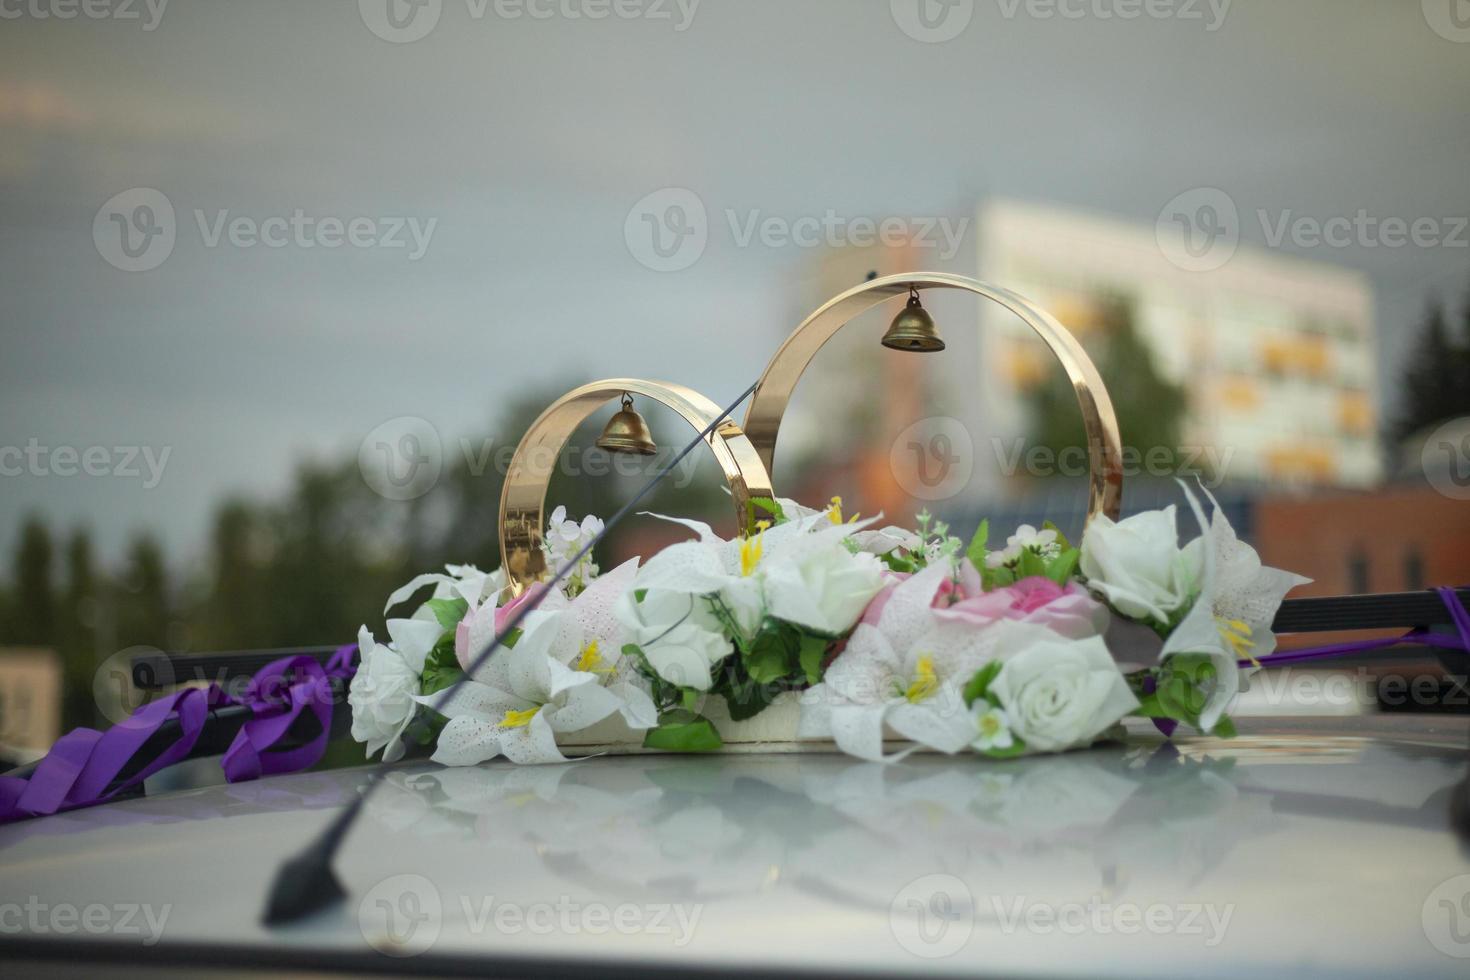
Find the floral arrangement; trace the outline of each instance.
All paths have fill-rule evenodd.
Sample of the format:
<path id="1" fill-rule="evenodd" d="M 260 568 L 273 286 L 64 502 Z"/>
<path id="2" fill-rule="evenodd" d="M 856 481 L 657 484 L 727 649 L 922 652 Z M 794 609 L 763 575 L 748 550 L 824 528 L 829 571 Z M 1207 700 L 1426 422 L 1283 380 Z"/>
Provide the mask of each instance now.
<path id="1" fill-rule="evenodd" d="M 1151 719 L 1168 734 L 1179 724 L 1222 737 L 1234 734 L 1226 711 L 1260 657 L 1275 648 L 1269 626 L 1286 592 L 1307 579 L 1262 565 L 1257 553 L 1237 537 L 1212 496 L 1213 515 L 1180 483 L 1200 534 L 1181 546 L 1174 505 L 1116 521 L 1097 516 L 1074 545 L 1054 526 L 1022 527 L 995 548 L 985 521 L 967 543 L 924 513 L 915 528 L 875 527 L 879 520 L 844 520 L 840 497 L 822 511 L 780 499 L 748 534 L 726 541 L 701 522 L 674 519 L 695 535 L 641 562 L 636 558 L 604 573 L 586 558 L 554 590 L 538 585 L 511 599 L 505 574 L 460 565 L 416 578 L 390 596 L 385 615 L 431 585 L 433 594 L 407 617 L 386 620 L 386 644 L 363 627 L 359 635 L 361 665 L 349 689 L 354 737 L 391 762 L 412 742 L 435 745 L 432 758 L 447 765 L 472 765 L 501 755 L 516 763 L 557 762 L 591 728 L 616 731 L 614 740 L 662 751 L 712 751 L 723 746 L 720 725 L 743 723 L 770 709 L 798 713 L 790 738 L 827 741 L 862 759 L 881 760 L 918 747 L 999 758 L 1068 750 L 1120 735 L 1129 715 Z M 603 529 L 596 517 L 574 522 L 558 507 L 542 544 L 550 567 L 561 567 Z M 541 601 L 489 660 L 465 678 L 472 661 L 534 595 Z M 436 712 L 442 692 L 464 680 Z"/>

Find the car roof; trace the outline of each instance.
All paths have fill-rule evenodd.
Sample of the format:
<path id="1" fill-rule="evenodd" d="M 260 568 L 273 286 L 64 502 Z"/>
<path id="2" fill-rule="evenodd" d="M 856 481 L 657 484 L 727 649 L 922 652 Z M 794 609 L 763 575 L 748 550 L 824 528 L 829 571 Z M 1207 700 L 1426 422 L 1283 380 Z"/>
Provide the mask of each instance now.
<path id="1" fill-rule="evenodd" d="M 127 947 L 129 955 L 263 966 L 491 970 L 497 963 L 526 973 L 584 967 L 683 972 L 945 973 L 1066 976 L 1231 975 L 1464 975 L 1449 914 L 1462 896 L 1470 911 L 1470 858 L 1449 824 L 1449 797 L 1466 772 L 1470 718 L 1383 715 L 1352 719 L 1246 720 L 1237 739 L 1182 738 L 1173 743 L 1137 730 L 1126 745 L 1002 762 L 919 754 L 887 766 L 817 751 L 599 757 L 563 766 L 444 768 L 422 760 L 394 765 L 354 827 L 334 865 L 349 898 L 337 907 L 286 928 L 267 929 L 259 918 L 274 870 L 364 788 L 370 768 L 303 773 L 131 800 L 0 828 L 0 875 L 8 902 L 168 908 L 160 937 L 57 931 L 43 914 L 5 939 L 28 956 L 72 958 Z"/>

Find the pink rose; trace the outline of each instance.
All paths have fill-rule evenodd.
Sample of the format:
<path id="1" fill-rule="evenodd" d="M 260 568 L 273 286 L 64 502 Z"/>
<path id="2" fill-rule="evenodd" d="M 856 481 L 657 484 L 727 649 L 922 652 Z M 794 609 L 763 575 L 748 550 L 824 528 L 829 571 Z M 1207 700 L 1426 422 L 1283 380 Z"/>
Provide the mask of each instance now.
<path id="1" fill-rule="evenodd" d="M 936 598 L 935 616 L 941 619 L 980 627 L 1005 619 L 1027 622 L 1046 627 L 1069 639 L 1082 639 L 1106 632 L 1109 617 L 1105 607 L 1090 597 L 1085 589 L 1073 582 L 1064 587 L 1045 577 L 1034 576 L 1020 580 L 1013 585 L 982 593 L 971 593 L 963 588 L 959 591 L 966 596 L 947 606 L 949 596 L 942 594 Z"/>

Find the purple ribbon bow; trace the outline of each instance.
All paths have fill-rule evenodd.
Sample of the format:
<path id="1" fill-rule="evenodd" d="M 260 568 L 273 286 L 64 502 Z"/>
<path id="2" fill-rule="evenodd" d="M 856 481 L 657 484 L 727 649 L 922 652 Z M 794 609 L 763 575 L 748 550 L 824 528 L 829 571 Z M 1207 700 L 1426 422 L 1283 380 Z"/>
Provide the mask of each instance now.
<path id="1" fill-rule="evenodd" d="M 305 655 L 273 661 L 254 675 L 241 698 L 232 697 L 216 684 L 180 690 L 136 709 L 130 717 L 104 732 L 81 727 L 61 737 L 28 778 L 0 776 L 0 823 L 99 804 L 133 787 L 155 773 L 187 758 L 202 734 L 211 709 L 235 705 L 247 706 L 252 712 L 221 759 L 226 778 L 230 783 L 307 768 L 321 759 L 330 736 L 333 702 L 332 679 L 350 680 L 355 671 L 356 643 L 339 648 L 324 665 Z M 173 718 L 178 722 L 179 736 L 138 771 L 114 786 L 118 776 L 159 730 Z M 311 741 L 292 749 L 273 749 L 304 711 L 313 713 L 320 731 Z"/>

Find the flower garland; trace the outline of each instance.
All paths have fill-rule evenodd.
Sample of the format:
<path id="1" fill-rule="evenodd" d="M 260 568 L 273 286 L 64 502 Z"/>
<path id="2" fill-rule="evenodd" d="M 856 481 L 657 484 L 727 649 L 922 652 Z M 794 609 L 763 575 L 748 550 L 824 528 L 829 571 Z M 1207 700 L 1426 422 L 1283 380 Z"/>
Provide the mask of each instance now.
<path id="1" fill-rule="evenodd" d="M 664 751 L 711 751 L 724 743 L 708 708 L 716 697 L 733 723 L 753 718 L 782 696 L 800 705 L 795 738 L 828 741 L 860 759 L 886 760 L 885 745 L 895 739 L 947 753 L 972 752 L 993 758 L 1067 750 L 1119 735 L 1125 716 L 1147 717 L 1167 733 L 1180 723 L 1220 737 L 1234 734 L 1226 711 L 1257 659 L 1275 648 L 1269 626 L 1286 592 L 1308 579 L 1263 566 L 1255 550 L 1238 539 L 1215 499 L 1210 519 L 1189 487 L 1180 485 L 1201 535 L 1180 545 L 1174 505 L 1116 521 L 1097 516 L 1075 546 L 1054 526 L 1022 527 L 993 550 L 986 521 L 967 544 L 925 513 L 912 531 L 844 517 L 840 497 L 820 511 L 781 499 L 749 534 L 726 541 L 701 522 L 662 517 L 689 528 L 696 537 L 605 572 L 586 560 L 550 595 L 541 585 L 509 600 L 506 575 L 461 565 L 416 578 L 390 596 L 385 615 L 431 584 L 433 594 L 407 617 L 386 620 L 386 644 L 360 630 L 361 666 L 350 688 L 354 738 L 392 762 L 410 741 L 435 745 L 433 759 L 447 765 L 472 765 L 501 755 L 515 763 L 562 762 L 569 735 L 616 720 L 623 740 Z M 595 517 L 573 523 L 558 507 L 543 545 L 549 565 L 574 554 L 602 525 Z M 466 668 L 531 595 L 542 600 L 496 654 L 466 679 Z M 435 695 L 464 679 L 448 702 L 434 712 Z"/>

